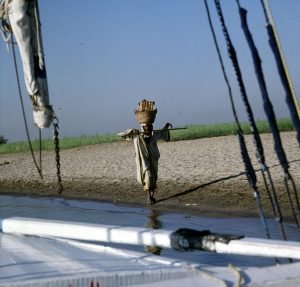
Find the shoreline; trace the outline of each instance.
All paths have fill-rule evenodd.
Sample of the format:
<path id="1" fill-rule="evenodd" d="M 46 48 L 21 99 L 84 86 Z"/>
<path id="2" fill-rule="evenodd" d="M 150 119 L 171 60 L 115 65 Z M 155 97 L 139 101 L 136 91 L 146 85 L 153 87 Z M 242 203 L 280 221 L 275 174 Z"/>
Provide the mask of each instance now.
<path id="1" fill-rule="evenodd" d="M 135 174 L 134 148 L 131 142 L 121 142 L 89 146 L 67 150 L 61 150 L 61 172 L 64 189 L 61 195 L 56 192 L 57 185 L 55 156 L 53 151 L 43 151 L 43 170 L 44 180 L 40 180 L 32 162 L 31 153 L 0 155 L 0 194 L 13 195 L 23 195 L 47 197 L 62 197 L 68 199 L 91 200 L 107 202 L 129 206 L 145 207 L 168 212 L 180 212 L 202 216 L 231 217 L 258 217 L 258 210 L 244 172 L 244 168 L 240 155 L 238 142 L 235 135 L 215 138 L 209 138 L 176 142 L 160 142 L 159 147 L 161 155 L 158 174 L 157 204 L 151 206 L 146 204 L 146 199 L 143 189 L 136 181 Z M 293 220 L 285 190 L 281 168 L 273 151 L 273 143 L 271 134 L 262 134 L 261 137 L 264 145 L 266 158 L 284 216 L 287 221 Z M 281 134 L 284 147 L 289 160 L 290 172 L 294 179 L 298 190 L 300 189 L 300 151 L 294 132 L 286 132 Z M 265 212 L 267 217 L 272 217 L 269 200 L 263 183 L 263 179 L 256 159 L 251 136 L 245 136 L 246 141 L 257 177 L 257 186 Z"/>

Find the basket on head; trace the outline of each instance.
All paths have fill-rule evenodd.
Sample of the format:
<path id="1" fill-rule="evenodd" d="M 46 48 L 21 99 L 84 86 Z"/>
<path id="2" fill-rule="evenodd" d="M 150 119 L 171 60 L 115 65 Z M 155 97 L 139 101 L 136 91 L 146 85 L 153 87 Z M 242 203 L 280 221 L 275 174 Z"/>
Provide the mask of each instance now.
<path id="1" fill-rule="evenodd" d="M 149 101 L 144 99 L 138 104 L 138 108 L 134 110 L 135 116 L 137 121 L 141 124 L 152 124 L 154 121 L 156 116 L 157 110 L 155 107 L 155 102 L 153 101 Z"/>

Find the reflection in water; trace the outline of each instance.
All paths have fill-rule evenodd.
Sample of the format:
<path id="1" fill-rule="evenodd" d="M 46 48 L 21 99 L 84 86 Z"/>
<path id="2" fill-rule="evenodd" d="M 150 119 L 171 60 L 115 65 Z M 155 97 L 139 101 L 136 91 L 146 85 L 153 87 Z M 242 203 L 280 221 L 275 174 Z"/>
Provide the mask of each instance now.
<path id="1" fill-rule="evenodd" d="M 162 227 L 162 223 L 158 218 L 160 214 L 159 213 L 157 210 L 152 209 L 151 208 L 150 213 L 148 216 L 149 220 L 146 226 L 147 227 L 153 229 L 161 229 Z"/>
<path id="2" fill-rule="evenodd" d="M 150 213 L 148 216 L 149 221 L 147 222 L 146 227 L 153 229 L 160 229 L 163 227 L 162 223 L 158 218 L 160 214 L 159 213 L 157 210 L 152 209 L 151 208 Z M 161 250 L 162 252 L 163 248 L 156 246 L 145 246 L 144 250 L 147 252 L 157 255 L 161 255 Z"/>

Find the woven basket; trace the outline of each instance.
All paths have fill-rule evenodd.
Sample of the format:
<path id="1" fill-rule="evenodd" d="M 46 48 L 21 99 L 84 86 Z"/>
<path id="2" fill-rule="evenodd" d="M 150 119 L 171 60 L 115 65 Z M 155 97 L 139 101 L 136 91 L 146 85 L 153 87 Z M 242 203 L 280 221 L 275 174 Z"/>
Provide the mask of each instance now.
<path id="1" fill-rule="evenodd" d="M 155 120 L 156 115 L 157 111 L 157 109 L 153 110 L 150 111 L 148 110 L 140 111 L 136 110 L 134 111 L 136 119 L 140 124 L 146 124 L 153 123 Z"/>

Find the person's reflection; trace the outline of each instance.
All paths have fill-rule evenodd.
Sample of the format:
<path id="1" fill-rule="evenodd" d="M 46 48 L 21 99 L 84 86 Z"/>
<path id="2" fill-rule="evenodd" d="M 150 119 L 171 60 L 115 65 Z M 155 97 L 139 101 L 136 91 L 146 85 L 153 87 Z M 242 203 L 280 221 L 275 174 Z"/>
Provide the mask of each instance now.
<path id="1" fill-rule="evenodd" d="M 148 216 L 149 220 L 147 224 L 146 223 L 146 227 L 153 229 L 158 229 L 162 228 L 162 222 L 158 219 L 159 215 L 158 211 L 151 209 L 150 213 Z M 156 255 L 160 255 L 162 250 L 162 248 L 157 246 L 145 246 L 145 251 Z"/>

